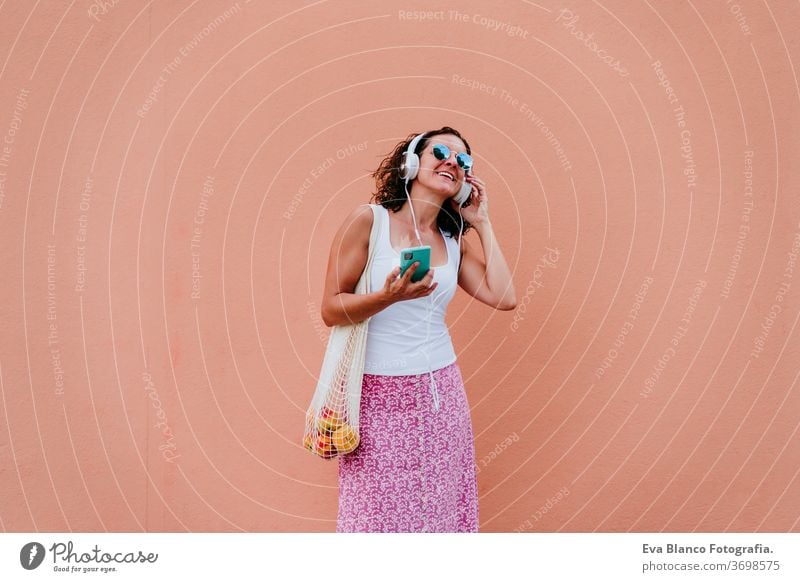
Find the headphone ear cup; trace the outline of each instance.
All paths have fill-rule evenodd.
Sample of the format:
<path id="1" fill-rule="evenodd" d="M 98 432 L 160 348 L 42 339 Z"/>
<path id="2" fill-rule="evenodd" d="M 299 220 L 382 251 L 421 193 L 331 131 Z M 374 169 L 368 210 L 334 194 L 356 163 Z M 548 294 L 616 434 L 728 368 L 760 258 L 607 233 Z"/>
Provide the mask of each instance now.
<path id="1" fill-rule="evenodd" d="M 471 193 L 472 189 L 472 184 L 467 181 L 465 174 L 465 178 L 458 193 L 454 198 L 456 202 L 460 205 L 467 201 Z"/>
<path id="2" fill-rule="evenodd" d="M 404 155 L 404 159 L 400 169 L 400 177 L 405 180 L 412 180 L 416 178 L 419 170 L 419 156 L 412 152 L 406 151 Z"/>
<path id="3" fill-rule="evenodd" d="M 418 156 L 415 152 L 417 146 L 427 133 L 419 134 L 411 141 L 403 155 L 399 171 L 401 179 L 408 181 L 413 180 L 418 175 L 420 161 Z"/>

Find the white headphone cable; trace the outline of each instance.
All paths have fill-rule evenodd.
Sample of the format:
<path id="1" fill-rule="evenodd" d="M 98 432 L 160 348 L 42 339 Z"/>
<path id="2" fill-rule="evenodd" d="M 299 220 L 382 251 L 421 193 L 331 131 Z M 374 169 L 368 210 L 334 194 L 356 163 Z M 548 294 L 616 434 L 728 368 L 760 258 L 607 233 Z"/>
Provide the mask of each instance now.
<path id="1" fill-rule="evenodd" d="M 430 387 L 434 405 L 434 409 L 438 412 L 440 405 L 440 401 L 435 379 L 432 371 L 432 367 L 429 350 L 424 350 L 423 352 L 428 363 L 428 371 Z M 415 231 L 420 246 L 423 246 L 420 234 L 418 229 L 411 199 L 408 189 L 408 184 L 409 180 L 405 179 L 405 191 L 411 212 Z M 456 281 L 458 277 L 458 271 L 460 267 L 461 255 L 461 240 L 463 233 L 463 217 L 461 210 L 463 206 L 463 201 L 459 206 L 460 227 L 458 243 L 458 257 L 456 273 Z M 426 327 L 426 335 L 425 344 L 427 345 L 429 341 L 430 328 L 433 308 L 433 294 L 428 295 L 428 315 Z"/>
<path id="2" fill-rule="evenodd" d="M 434 409 L 438 412 L 440 402 L 435 380 L 432 371 L 432 367 L 429 350 L 422 350 L 428 364 L 428 371 L 430 388 L 434 404 Z M 411 199 L 408 189 L 408 179 L 405 182 L 405 190 L 412 216 L 415 232 L 420 246 L 424 246 L 418 229 Z M 428 297 L 428 315 L 426 325 L 426 332 L 425 345 L 428 345 L 433 306 L 432 304 L 433 300 L 432 293 Z"/>

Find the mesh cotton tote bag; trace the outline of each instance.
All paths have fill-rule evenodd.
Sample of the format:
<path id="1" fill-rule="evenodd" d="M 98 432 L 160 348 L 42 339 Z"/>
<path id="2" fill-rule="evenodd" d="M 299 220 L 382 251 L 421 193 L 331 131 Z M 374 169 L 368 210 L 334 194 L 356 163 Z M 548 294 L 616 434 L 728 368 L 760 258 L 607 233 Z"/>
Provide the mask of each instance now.
<path id="1" fill-rule="evenodd" d="M 315 392 L 307 412 L 303 440 L 304 447 L 319 456 L 328 459 L 354 451 L 359 443 L 359 414 L 369 318 L 355 324 L 332 327 Z M 369 205 L 373 212 L 373 222 L 370 234 L 368 256 L 365 268 L 354 290 L 355 294 L 371 293 L 370 274 L 375 253 L 376 242 L 381 230 L 381 218 L 375 205 Z"/>

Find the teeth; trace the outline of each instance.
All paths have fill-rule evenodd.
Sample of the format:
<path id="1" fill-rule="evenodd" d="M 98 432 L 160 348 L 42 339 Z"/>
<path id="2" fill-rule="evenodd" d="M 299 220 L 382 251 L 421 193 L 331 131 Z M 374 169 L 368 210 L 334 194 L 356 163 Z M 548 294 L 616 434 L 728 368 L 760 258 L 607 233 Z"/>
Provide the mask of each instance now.
<path id="1" fill-rule="evenodd" d="M 455 181 L 455 177 L 451 174 L 447 172 L 439 172 L 436 174 L 446 176 L 453 181 Z"/>

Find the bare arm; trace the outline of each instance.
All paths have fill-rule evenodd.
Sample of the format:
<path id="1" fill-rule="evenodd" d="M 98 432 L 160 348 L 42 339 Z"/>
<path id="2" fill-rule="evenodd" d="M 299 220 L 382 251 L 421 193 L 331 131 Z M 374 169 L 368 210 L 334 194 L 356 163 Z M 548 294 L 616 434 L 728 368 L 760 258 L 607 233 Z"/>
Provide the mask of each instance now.
<path id="1" fill-rule="evenodd" d="M 355 324 L 368 318 L 398 301 L 422 297 L 431 294 L 438 284 L 431 285 L 433 276 L 433 268 L 417 284 L 410 281 L 416 267 L 412 266 L 398 279 L 399 267 L 395 268 L 387 277 L 383 288 L 367 294 L 355 294 L 354 290 L 365 268 L 368 256 L 369 240 L 373 219 L 373 211 L 367 206 L 359 206 L 347 217 L 336 234 L 331 247 L 321 308 L 321 317 L 327 326 Z"/>
<path id="2" fill-rule="evenodd" d="M 512 277 L 490 223 L 488 221 L 475 226 L 483 248 L 483 257 L 469 246 L 466 239 L 462 239 L 463 254 L 461 267 L 459 271 L 459 284 L 468 293 L 480 301 L 499 310 L 513 310 L 516 306 L 516 300 Z"/>
<path id="3" fill-rule="evenodd" d="M 459 208 L 458 204 L 451 200 L 451 207 L 462 215 L 477 231 L 482 247 L 482 253 L 471 248 L 466 239 L 462 239 L 462 257 L 459 272 L 458 283 L 466 292 L 482 302 L 496 309 L 506 311 L 515 309 L 517 304 L 512 277 L 489 220 L 487 191 L 484 181 L 472 173 L 468 173 L 466 178 L 472 186 L 471 199 L 472 204 L 467 207 Z"/>

